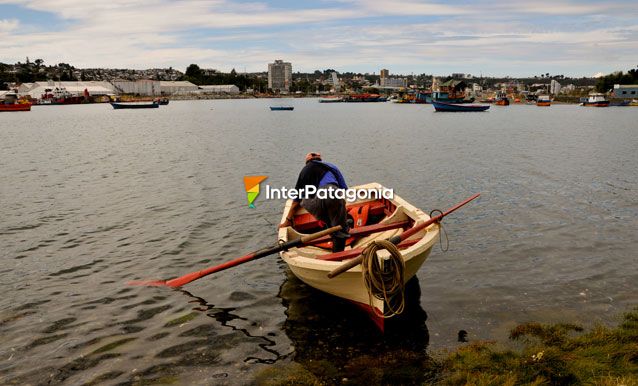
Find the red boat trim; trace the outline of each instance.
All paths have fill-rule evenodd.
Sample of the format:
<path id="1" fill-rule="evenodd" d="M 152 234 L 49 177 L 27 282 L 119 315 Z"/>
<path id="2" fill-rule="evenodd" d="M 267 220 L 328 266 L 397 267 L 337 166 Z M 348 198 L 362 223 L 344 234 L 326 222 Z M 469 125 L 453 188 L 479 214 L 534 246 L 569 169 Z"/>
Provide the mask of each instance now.
<path id="1" fill-rule="evenodd" d="M 348 231 L 352 237 L 362 237 L 367 236 L 373 233 L 376 233 L 394 229 L 403 228 L 410 226 L 410 221 L 408 220 L 398 222 L 385 224 L 377 224 L 359 227 L 360 228 L 352 228 Z M 331 240 L 330 236 L 315 240 L 309 245 L 314 245 L 323 243 Z"/>
<path id="2" fill-rule="evenodd" d="M 363 252 L 363 248 L 357 248 L 349 250 L 340 252 L 326 254 L 318 256 L 317 255 L 317 259 L 327 261 L 341 261 L 350 259 L 354 258 L 358 256 Z M 414 245 L 420 241 L 420 239 L 413 239 L 411 240 L 406 240 L 399 243 L 398 246 L 399 249 L 404 248 L 404 249 L 410 247 Z"/>
<path id="3" fill-rule="evenodd" d="M 376 309 L 376 313 L 370 305 L 350 300 L 349 301 L 363 311 L 366 312 L 371 320 L 380 331 L 382 333 L 384 333 L 385 322 L 385 318 L 378 316 L 383 313 L 381 310 Z"/>

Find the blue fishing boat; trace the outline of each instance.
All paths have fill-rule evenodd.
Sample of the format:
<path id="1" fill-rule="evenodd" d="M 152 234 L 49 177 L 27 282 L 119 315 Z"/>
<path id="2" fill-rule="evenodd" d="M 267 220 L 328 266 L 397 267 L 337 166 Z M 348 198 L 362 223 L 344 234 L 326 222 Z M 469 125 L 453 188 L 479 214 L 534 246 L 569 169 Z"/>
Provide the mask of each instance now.
<path id="1" fill-rule="evenodd" d="M 436 111 L 443 112 L 473 112 L 486 111 L 491 107 L 488 105 L 482 105 L 460 104 L 446 103 L 442 102 L 432 101 L 432 103 Z"/>
<path id="2" fill-rule="evenodd" d="M 156 102 L 146 102 L 142 103 L 136 102 L 132 103 L 128 103 L 110 102 L 111 106 L 115 109 L 135 109 L 154 108 L 158 108 L 160 103 Z"/>
<path id="3" fill-rule="evenodd" d="M 290 111 L 294 110 L 294 107 L 292 106 L 270 106 L 270 110 L 273 111 Z"/>

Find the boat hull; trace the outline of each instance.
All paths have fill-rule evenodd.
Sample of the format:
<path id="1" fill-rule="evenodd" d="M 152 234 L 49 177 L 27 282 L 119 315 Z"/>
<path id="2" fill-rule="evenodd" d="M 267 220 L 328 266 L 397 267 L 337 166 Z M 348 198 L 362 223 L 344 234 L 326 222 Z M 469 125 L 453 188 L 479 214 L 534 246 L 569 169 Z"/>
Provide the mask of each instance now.
<path id="1" fill-rule="evenodd" d="M 543 107 L 547 107 L 551 106 L 551 102 L 549 101 L 538 101 L 536 104 L 536 106 Z"/>
<path id="2" fill-rule="evenodd" d="M 160 104 L 153 102 L 155 103 L 120 103 L 110 102 L 111 106 L 115 109 L 137 109 L 158 108 Z"/>
<path id="3" fill-rule="evenodd" d="M 489 110 L 490 106 L 462 104 L 443 103 L 434 101 L 432 103 L 436 111 L 441 112 L 479 112 Z"/>
<path id="4" fill-rule="evenodd" d="M 7 112 L 26 111 L 30 111 L 31 109 L 32 104 L 30 103 L 18 103 L 16 104 L 0 104 L 0 112 Z"/>
<path id="5" fill-rule="evenodd" d="M 611 104 L 610 103 L 609 101 L 603 101 L 599 102 L 583 102 L 583 106 L 588 107 L 607 107 Z"/>
<path id="6" fill-rule="evenodd" d="M 327 250 L 312 246 L 308 246 L 279 253 L 294 275 L 306 284 L 318 290 L 348 300 L 369 313 L 376 326 L 383 330 L 383 318 L 379 316 L 387 312 L 388 308 L 384 301 L 376 298 L 370 299 L 362 274 L 362 266 L 358 265 L 343 273 L 331 279 L 326 276 L 329 272 L 342 265 L 344 261 L 334 261 L 322 259 L 322 255 L 330 254 Z M 413 245 L 400 251 L 405 263 L 404 284 L 414 277 L 430 253 L 433 246 L 438 240 L 439 228 L 438 224 L 432 224 L 423 231 L 408 239 L 416 241 Z M 394 210 L 381 220 L 379 224 L 390 224 L 407 219 L 416 223 L 426 222 L 430 217 L 395 194 L 392 202 Z M 403 229 L 388 229 L 362 238 L 351 248 L 363 248 L 371 242 L 377 240 L 385 240 L 391 237 L 402 233 Z M 301 234 L 290 228 L 279 229 L 279 239 L 285 241 L 299 237 Z M 373 183 L 361 186 L 354 189 L 383 188 L 380 184 Z M 389 252 L 379 250 L 378 255 L 382 260 L 389 257 Z M 291 205 L 289 200 L 284 210 L 283 221 Z"/>
<path id="7" fill-rule="evenodd" d="M 289 107 L 285 106 L 279 107 L 275 107 L 271 106 L 270 109 L 272 111 L 290 111 L 294 110 L 294 107 Z"/>

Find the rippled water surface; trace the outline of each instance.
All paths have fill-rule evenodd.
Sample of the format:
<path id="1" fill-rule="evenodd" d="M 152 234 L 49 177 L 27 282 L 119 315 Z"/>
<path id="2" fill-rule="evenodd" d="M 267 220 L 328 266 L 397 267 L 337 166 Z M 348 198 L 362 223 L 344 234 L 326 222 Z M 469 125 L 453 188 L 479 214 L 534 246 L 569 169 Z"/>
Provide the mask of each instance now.
<path id="1" fill-rule="evenodd" d="M 398 347 L 425 356 L 429 351 L 455 347 L 458 330 L 467 330 L 469 339 L 506 339 L 506 331 L 516 323 L 532 320 L 547 322 L 612 323 L 638 299 L 638 171 L 638 108 L 493 106 L 488 113 L 435 114 L 430 106 L 383 104 L 322 104 L 309 100 L 174 101 L 156 110 L 113 110 L 107 105 L 34 107 L 30 113 L 0 113 L 0 384 L 55 384 L 173 382 L 196 384 L 245 384 L 272 368 L 295 361 L 316 374 L 332 371 L 338 381 L 345 365 L 361 358 L 380 358 Z M 451 242 L 447 254 L 436 247 L 411 285 L 411 307 L 399 328 L 382 337 L 359 311 L 338 300 L 312 290 L 295 279 L 275 255 L 197 281 L 180 290 L 127 286 L 129 280 L 171 277 L 217 264 L 274 242 L 283 202 L 257 199 L 257 209 L 247 209 L 243 175 L 267 175 L 272 186 L 293 185 L 307 151 L 321 151 L 325 160 L 339 164 L 350 185 L 376 181 L 395 189 L 396 193 L 424 210 L 446 208 L 478 191 L 482 197 L 445 220 Z M 294 112 L 269 112 L 268 105 L 294 104 Z"/>

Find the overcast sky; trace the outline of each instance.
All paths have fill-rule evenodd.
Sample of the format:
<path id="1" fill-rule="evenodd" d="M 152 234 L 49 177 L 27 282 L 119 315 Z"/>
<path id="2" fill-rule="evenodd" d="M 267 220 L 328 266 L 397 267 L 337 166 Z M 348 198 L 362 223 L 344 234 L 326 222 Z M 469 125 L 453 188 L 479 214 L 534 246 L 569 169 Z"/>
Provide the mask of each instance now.
<path id="1" fill-rule="evenodd" d="M 291 0 L 269 1 L 219 0 L 107 0 L 0 0 L 0 62 L 10 63 L 39 58 L 50 64 L 65 62 L 81 68 L 98 67 L 141 69 L 172 66 L 183 71 L 191 63 L 224 71 L 266 71 L 268 62 L 278 59 L 292 62 L 293 72 L 332 68 L 339 71 L 374 72 L 386 67 L 392 73 L 423 73 L 443 75 L 455 72 L 489 75 L 533 76 L 544 73 L 585 76 L 638 67 L 638 1 L 577 1 L 519 0 L 499 1 L 335 0 L 313 1 Z"/>

